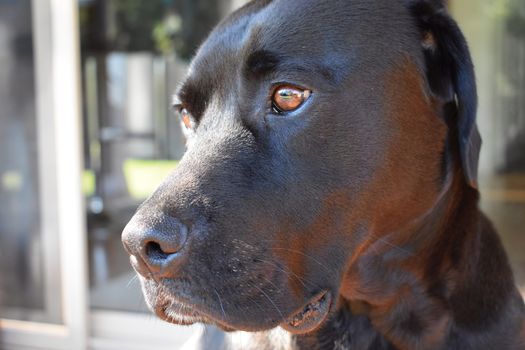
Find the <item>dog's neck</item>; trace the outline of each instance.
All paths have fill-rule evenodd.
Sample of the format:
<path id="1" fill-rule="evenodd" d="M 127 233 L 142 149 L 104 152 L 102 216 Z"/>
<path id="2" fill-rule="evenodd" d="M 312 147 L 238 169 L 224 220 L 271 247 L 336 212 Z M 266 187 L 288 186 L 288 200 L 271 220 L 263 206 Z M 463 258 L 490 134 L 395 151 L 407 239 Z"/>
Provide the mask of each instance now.
<path id="1" fill-rule="evenodd" d="M 317 333 L 295 337 L 296 349 L 389 349 L 443 349 L 453 348 L 470 349 L 491 348 L 504 341 L 517 338 L 524 311 L 522 299 L 514 284 L 511 270 L 498 237 L 478 208 L 479 194 L 477 190 L 467 185 L 460 169 L 456 169 L 431 209 L 406 225 L 403 229 L 385 237 L 378 236 L 376 240 L 358 252 L 358 256 L 348 268 L 343 283 L 338 304 L 332 316 Z"/>
<path id="2" fill-rule="evenodd" d="M 454 255 L 452 251 L 460 236 L 452 237 L 455 227 L 465 224 L 455 216 L 470 215 L 477 215 L 477 192 L 466 187 L 460 173 L 447 178 L 433 208 L 408 224 L 403 231 L 378 240 L 372 243 L 360 253 L 361 257 L 354 260 L 354 265 L 350 267 L 347 279 L 351 285 L 342 288 L 341 294 L 334 311 L 322 327 L 315 332 L 304 335 L 293 335 L 276 330 L 258 335 L 257 345 L 268 344 L 267 349 L 297 350 L 310 349 L 332 349 L 336 350 L 357 349 L 380 349 L 413 348 L 411 341 L 429 344 L 429 350 L 441 340 L 451 317 L 441 305 L 437 305 L 426 284 L 433 283 L 430 287 L 431 293 L 440 294 L 447 286 L 440 286 L 449 264 L 444 261 Z M 403 242 L 395 241 L 396 236 L 412 238 Z M 433 282 L 425 278 L 428 273 L 437 279 Z M 421 329 L 431 324 L 429 331 L 425 332 Z M 421 332 L 416 338 L 409 332 Z M 266 342 L 261 342 L 260 336 L 264 338 Z M 280 336 L 276 337 L 276 331 Z"/>
<path id="3" fill-rule="evenodd" d="M 461 173 L 457 172 L 445 180 L 441 191 L 431 209 L 409 223 L 401 230 L 387 236 L 379 237 L 359 252 L 360 256 L 354 259 L 345 279 L 347 284 L 343 285 L 337 309 L 326 324 L 315 333 L 303 336 L 293 336 L 296 349 L 371 349 L 420 348 L 414 344 L 426 344 L 425 350 L 441 346 L 450 327 L 451 317 L 444 304 L 452 290 L 455 270 L 454 263 L 460 249 L 477 235 L 476 228 L 469 226 L 479 214 L 477 206 L 478 194 L 476 190 L 466 186 Z"/>
<path id="4" fill-rule="evenodd" d="M 457 329 L 485 329 L 485 337 L 495 343 L 497 334 L 502 334 L 503 330 L 492 330 L 492 335 L 488 336 L 489 323 L 496 318 L 500 324 L 513 324 L 520 318 L 514 319 L 503 311 L 511 299 L 517 310 L 523 305 L 514 285 L 511 271 L 498 238 L 488 222 L 478 209 L 479 194 L 477 190 L 467 185 L 461 171 L 456 171 L 445 191 L 439 195 L 433 208 L 409 224 L 401 231 L 378 240 L 378 244 L 371 244 L 349 268 L 341 294 L 345 304 L 355 314 L 366 316 L 375 330 L 381 335 L 381 341 L 387 341 L 398 349 L 434 349 L 449 348 Z M 377 349 L 389 349 L 384 346 Z"/>
<path id="5" fill-rule="evenodd" d="M 387 235 L 379 236 L 367 243 L 367 247 L 359 249 L 359 255 L 348 268 L 337 311 L 329 322 L 316 334 L 295 337 L 298 349 L 323 349 L 317 345 L 325 343 L 323 339 L 330 340 L 334 349 L 388 349 L 391 344 L 399 348 L 413 348 L 413 342 L 429 344 L 429 349 L 438 344 L 449 327 L 450 315 L 440 302 L 452 286 L 447 285 L 451 264 L 448 260 L 454 257 L 454 250 L 465 244 L 462 240 L 471 239 L 464 236 L 469 232 L 475 233 L 461 217 L 474 218 L 479 214 L 477 207 L 478 196 L 477 191 L 466 186 L 460 170 L 447 176 L 433 206 L 427 211 L 405 225 L 402 229 Z M 465 235 L 457 235 L 458 226 L 464 228 Z"/>
<path id="6" fill-rule="evenodd" d="M 377 331 L 382 335 L 381 342 L 387 339 L 398 348 L 412 348 L 417 344 L 427 344 L 427 348 L 439 347 L 449 329 L 451 316 L 444 305 L 453 288 L 453 281 L 457 281 L 455 262 L 467 240 L 474 240 L 478 229 L 472 226 L 479 214 L 477 206 L 478 198 L 477 191 L 467 186 L 460 171 L 456 171 L 448 176 L 434 204 L 430 209 L 395 232 L 381 236 L 361 251 L 349 268 L 341 293 L 344 301 L 353 314 L 366 316 Z"/>

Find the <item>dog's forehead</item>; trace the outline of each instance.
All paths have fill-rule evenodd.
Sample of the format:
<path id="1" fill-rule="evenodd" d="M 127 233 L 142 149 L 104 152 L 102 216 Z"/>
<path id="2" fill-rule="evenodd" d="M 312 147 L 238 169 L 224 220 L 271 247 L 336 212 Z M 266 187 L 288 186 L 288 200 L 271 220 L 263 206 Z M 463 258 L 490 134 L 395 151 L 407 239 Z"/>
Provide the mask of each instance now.
<path id="1" fill-rule="evenodd" d="M 216 76 L 221 72 L 225 74 L 231 73 L 231 69 L 239 68 L 239 64 L 246 61 L 250 54 L 259 50 L 267 50 L 278 54 L 282 53 L 299 58 L 303 56 L 311 60 L 340 56 L 352 57 L 356 50 L 366 48 L 373 56 L 374 46 L 377 55 L 385 55 L 385 46 L 394 48 L 400 46 L 398 40 L 405 42 L 413 26 L 406 10 L 401 1 L 395 0 L 322 0 L 262 0 L 253 2 L 245 8 L 235 13 L 218 26 L 202 46 L 192 64 L 190 73 L 205 72 L 206 76 L 212 73 Z"/>

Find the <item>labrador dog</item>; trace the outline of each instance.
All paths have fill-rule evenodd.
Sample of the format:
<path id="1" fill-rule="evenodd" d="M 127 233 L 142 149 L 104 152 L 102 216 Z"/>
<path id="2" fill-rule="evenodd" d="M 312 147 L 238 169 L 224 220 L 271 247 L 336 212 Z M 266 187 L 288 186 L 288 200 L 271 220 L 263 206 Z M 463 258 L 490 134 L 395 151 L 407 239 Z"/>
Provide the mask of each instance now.
<path id="1" fill-rule="evenodd" d="M 225 346 L 243 349 L 459 349 L 525 349 L 525 308 L 499 239 L 491 224 L 478 208 L 477 165 L 481 141 L 475 122 L 477 101 L 473 67 L 465 39 L 440 0 L 254 0 L 234 13 L 216 28 L 198 51 L 174 104 L 187 135 L 187 151 L 177 168 L 139 209 L 123 232 L 123 241 L 141 281 L 147 304 L 162 319 L 180 325 L 199 323 L 212 324 L 227 332 L 241 331 L 247 342 L 208 343 L 208 350 Z"/>

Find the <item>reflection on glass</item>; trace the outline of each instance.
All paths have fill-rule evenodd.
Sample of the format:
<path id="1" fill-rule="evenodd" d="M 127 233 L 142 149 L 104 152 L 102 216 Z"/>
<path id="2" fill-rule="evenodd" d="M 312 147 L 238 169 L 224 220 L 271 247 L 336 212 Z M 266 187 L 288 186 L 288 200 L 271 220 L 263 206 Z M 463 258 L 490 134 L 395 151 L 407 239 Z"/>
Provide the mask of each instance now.
<path id="1" fill-rule="evenodd" d="M 0 1 L 0 195 L 0 316 L 24 320 L 53 321 L 45 311 L 46 307 L 44 261 L 40 216 L 39 197 L 39 178 L 35 105 L 35 82 L 32 34 L 31 1 L 26 0 Z"/>

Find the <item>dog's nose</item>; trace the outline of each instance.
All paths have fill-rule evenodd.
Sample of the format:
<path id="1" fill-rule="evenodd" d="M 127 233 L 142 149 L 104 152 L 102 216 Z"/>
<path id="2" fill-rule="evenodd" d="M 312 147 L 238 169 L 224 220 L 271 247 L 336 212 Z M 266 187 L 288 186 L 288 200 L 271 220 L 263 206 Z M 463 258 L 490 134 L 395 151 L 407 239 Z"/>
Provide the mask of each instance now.
<path id="1" fill-rule="evenodd" d="M 182 263 L 184 256 L 184 247 L 188 238 L 188 227 L 178 220 L 169 216 L 163 216 L 153 220 L 143 219 L 134 217 L 128 224 L 124 230 L 122 236 L 122 240 L 125 248 L 131 256 L 132 264 L 137 271 L 144 276 L 152 275 L 160 275 L 163 277 L 173 277 L 174 270 Z"/>

